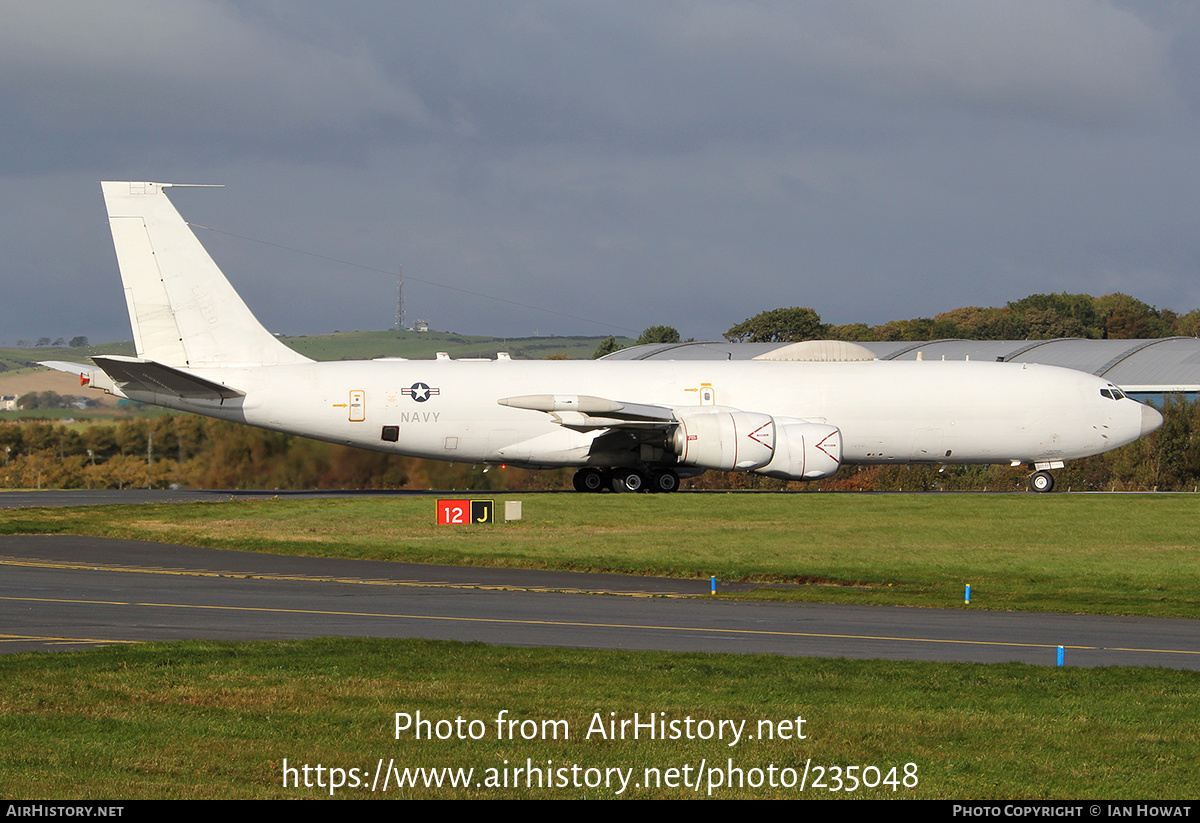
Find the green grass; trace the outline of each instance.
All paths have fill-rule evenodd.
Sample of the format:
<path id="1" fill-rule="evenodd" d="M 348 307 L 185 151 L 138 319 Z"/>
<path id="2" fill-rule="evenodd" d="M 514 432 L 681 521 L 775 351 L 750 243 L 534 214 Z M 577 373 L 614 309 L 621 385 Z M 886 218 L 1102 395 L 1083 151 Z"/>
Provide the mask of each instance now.
<path id="1" fill-rule="evenodd" d="M 64 509 L 11 509 L 0 511 L 0 533 L 74 533 L 277 553 L 469 565 L 577 570 L 806 584 L 752 595 L 756 597 L 824 602 L 963 608 L 963 586 L 972 584 L 972 608 L 1200 618 L 1200 557 L 1195 529 L 1200 496 L 1181 494 L 1109 495 L 690 494 L 655 496 L 494 494 L 495 499 L 523 499 L 525 519 L 516 523 L 466 527 L 434 526 L 434 497 L 369 498 Z"/>
<path id="2" fill-rule="evenodd" d="M 754 656 L 502 648 L 434 641 L 320 640 L 242 644 L 197 642 L 116 647 L 85 652 L 5 656 L 0 667 L 0 792 L 4 797 L 73 799 L 329 797 L 328 789 L 282 787 L 282 762 L 373 771 L 380 757 L 405 767 L 485 769 L 526 764 L 632 769 L 639 781 L 647 768 L 732 764 L 744 770 L 812 765 L 897 767 L 916 763 L 917 786 L 842 792 L 764 788 L 718 789 L 715 797 L 823 797 L 987 799 L 1190 798 L 1200 796 L 1200 725 L 1200 674 L 1167 670 L 1046 668 L 1026 666 L 797 659 Z M 586 738 L 594 713 L 608 719 L 611 711 L 621 718 L 663 712 L 668 720 L 746 720 L 749 733 L 762 721 L 804 720 L 806 739 L 721 741 Z M 486 731 L 480 740 L 415 740 L 409 732 L 395 739 L 395 712 L 416 713 L 429 720 L 482 720 Z M 391 791 L 382 797 L 613 797 L 604 788 L 473 788 Z M 567 720 L 570 740 L 496 740 L 494 720 L 502 709 L 516 720 Z M 631 789 L 623 797 L 704 797 L 687 788 Z M 369 797 L 370 791 L 345 789 L 341 797 Z"/>
<path id="3" fill-rule="evenodd" d="M 100 344 L 84 347 L 0 347 L 0 374 L 18 372 L 35 367 L 39 361 L 58 360 L 73 362 L 85 362 L 92 354 L 116 354 L 130 356 L 135 354 L 133 340 L 123 342 Z"/>

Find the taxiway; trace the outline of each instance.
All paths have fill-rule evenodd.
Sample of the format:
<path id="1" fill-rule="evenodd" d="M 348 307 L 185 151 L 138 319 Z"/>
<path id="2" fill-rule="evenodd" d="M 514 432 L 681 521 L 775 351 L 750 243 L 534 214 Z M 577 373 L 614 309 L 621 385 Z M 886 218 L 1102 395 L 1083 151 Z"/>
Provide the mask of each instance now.
<path id="1" fill-rule="evenodd" d="M 1054 664 L 1058 645 L 1065 647 L 1068 666 L 1124 665 L 1200 669 L 1200 621 L 1194 620 L 724 601 L 706 597 L 707 582 L 627 576 L 420 565 L 354 560 L 281 556 L 88 537 L 0 535 L 0 651 L 74 649 L 107 644 L 187 639 L 254 640 L 326 636 L 421 637 L 513 645 L 749 653 L 854 658 Z"/>

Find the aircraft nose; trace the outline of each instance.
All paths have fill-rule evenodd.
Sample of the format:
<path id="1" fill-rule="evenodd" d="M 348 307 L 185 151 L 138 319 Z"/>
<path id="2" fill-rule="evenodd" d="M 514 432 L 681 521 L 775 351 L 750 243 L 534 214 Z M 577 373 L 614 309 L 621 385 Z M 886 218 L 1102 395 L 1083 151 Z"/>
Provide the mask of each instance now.
<path id="1" fill-rule="evenodd" d="M 1143 404 L 1141 412 L 1141 436 L 1147 435 L 1161 427 L 1164 421 L 1163 415 L 1151 406 Z"/>

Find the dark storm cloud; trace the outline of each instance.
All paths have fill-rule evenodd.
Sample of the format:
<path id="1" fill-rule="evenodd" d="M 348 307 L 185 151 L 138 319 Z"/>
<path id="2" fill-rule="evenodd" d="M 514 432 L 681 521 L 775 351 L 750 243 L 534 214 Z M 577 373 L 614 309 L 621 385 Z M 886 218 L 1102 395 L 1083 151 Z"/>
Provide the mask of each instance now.
<path id="1" fill-rule="evenodd" d="M 359 130 L 386 127 L 400 131 L 426 128 L 429 116 L 401 78 L 384 76 L 370 56 L 350 48 L 338 49 L 265 27 L 266 21 L 239 14 L 225 4 L 142 0 L 96 3 L 81 2 L 5 3 L 5 27 L 0 36 L 0 92 L 10 115 L 5 126 L 25 152 L 4 162 L 11 174 L 24 171 L 19 162 L 70 164 L 79 153 L 86 157 L 137 156 L 169 140 L 180 151 L 202 150 L 214 157 L 274 149 L 282 155 L 305 152 L 310 140 L 329 145 L 345 139 L 355 151 Z"/>
<path id="2" fill-rule="evenodd" d="M 128 335 L 96 186 L 97 179 L 149 178 L 229 183 L 228 190 L 176 196 L 184 216 L 200 223 L 392 272 L 401 261 L 410 280 L 409 316 L 429 317 L 436 328 L 513 334 L 594 332 L 671 322 L 687 335 L 712 336 L 765 307 L 809 304 L 834 323 L 926 315 L 964 304 L 996 305 L 1038 291 L 1128 291 L 1152 303 L 1187 311 L 1199 304 L 1191 214 L 1196 213 L 1197 16 L 1187 5 L 1079 0 L 1008 2 L 383 3 L 115 2 L 6 3 L 0 40 L 1 170 L 7 195 L 0 212 L 9 294 L 0 308 L 0 338 L 83 333 L 93 337 Z M 268 326 L 291 333 L 390 324 L 395 285 L 388 277 L 218 235 L 200 233 Z M 415 282 L 417 277 L 595 318 L 608 326 L 517 308 Z M 60 297 L 53 305 L 43 299 L 49 282 Z"/>

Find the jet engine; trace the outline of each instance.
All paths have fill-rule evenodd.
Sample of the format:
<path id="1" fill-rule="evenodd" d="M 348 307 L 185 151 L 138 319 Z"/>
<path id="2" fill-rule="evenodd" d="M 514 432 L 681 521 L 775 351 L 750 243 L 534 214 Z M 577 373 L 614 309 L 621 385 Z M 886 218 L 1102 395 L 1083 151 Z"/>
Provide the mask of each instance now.
<path id="1" fill-rule="evenodd" d="M 681 465 L 727 471 L 736 470 L 749 471 L 765 466 L 771 462 L 775 444 L 775 423 L 772 417 L 765 414 L 711 407 L 701 411 L 674 411 L 678 422 L 670 442 L 671 449 L 675 452 Z"/>
<path id="2" fill-rule="evenodd" d="M 781 479 L 798 480 L 814 480 L 832 476 L 839 468 L 842 457 L 841 431 L 832 425 L 797 421 L 792 422 L 776 421 L 776 436 L 773 456 L 769 463 L 753 470 L 757 473 Z"/>
<path id="3" fill-rule="evenodd" d="M 781 479 L 796 480 L 813 480 L 832 476 L 840 466 L 842 456 L 841 431 L 834 426 L 721 407 L 710 407 L 702 409 L 674 410 L 678 423 L 669 441 L 669 447 L 677 456 L 679 465 L 726 471 L 749 471 Z"/>

